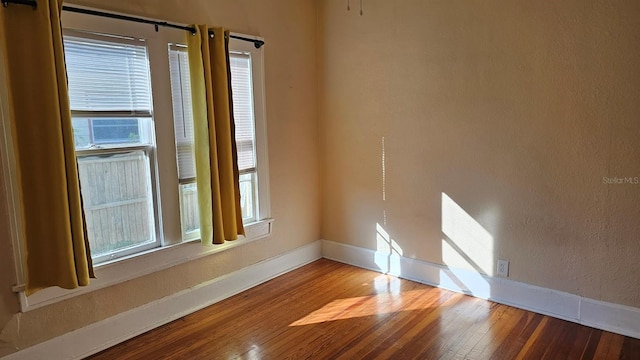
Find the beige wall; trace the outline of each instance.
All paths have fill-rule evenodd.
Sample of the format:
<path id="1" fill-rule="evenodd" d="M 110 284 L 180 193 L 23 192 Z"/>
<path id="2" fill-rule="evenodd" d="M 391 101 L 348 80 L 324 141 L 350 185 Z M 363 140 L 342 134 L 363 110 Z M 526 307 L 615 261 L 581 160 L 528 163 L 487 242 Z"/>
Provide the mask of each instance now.
<path id="1" fill-rule="evenodd" d="M 314 1 L 286 0 L 265 2 L 261 0 L 229 1 L 158 1 L 144 0 L 134 1 L 92 0 L 76 2 L 94 7 L 183 23 L 205 23 L 225 26 L 233 31 L 265 37 L 265 79 L 266 85 L 271 207 L 272 216 L 275 220 L 271 237 L 150 275 L 23 314 L 18 314 L 18 303 L 10 288 L 14 283 L 4 186 L 0 192 L 0 331 L 0 355 L 37 343 L 171 294 L 320 239 L 320 218 L 316 73 L 316 15 Z"/>
<path id="2" fill-rule="evenodd" d="M 497 257 L 511 260 L 511 279 L 640 308 L 639 272 L 640 185 L 604 185 L 602 177 L 640 177 L 640 121 L 638 115 L 640 108 L 640 4 L 636 1 L 481 1 L 365 0 L 365 16 L 346 11 L 345 0 L 204 1 L 126 1 L 85 0 L 79 4 L 179 22 L 220 24 L 237 31 L 266 37 L 265 57 L 272 211 L 275 220 L 273 237 L 21 315 L 10 289 L 13 281 L 6 200 L 0 191 L 0 337 L 0 356 L 127 310 L 321 238 L 376 249 L 377 224 L 395 240 L 405 256 L 492 273 Z"/>
<path id="3" fill-rule="evenodd" d="M 364 17 L 346 10 L 346 0 L 320 0 L 319 5 L 319 97 L 323 191 L 323 238 L 376 250 L 376 224 L 380 224 L 403 251 L 404 256 L 492 273 L 498 258 L 511 260 L 511 279 L 605 301 L 640 307 L 640 241 L 640 184 L 604 185 L 602 177 L 640 177 L 640 1 L 629 1 L 397 0 L 366 0 Z M 385 144 L 384 193 L 383 197 L 382 138 Z"/>

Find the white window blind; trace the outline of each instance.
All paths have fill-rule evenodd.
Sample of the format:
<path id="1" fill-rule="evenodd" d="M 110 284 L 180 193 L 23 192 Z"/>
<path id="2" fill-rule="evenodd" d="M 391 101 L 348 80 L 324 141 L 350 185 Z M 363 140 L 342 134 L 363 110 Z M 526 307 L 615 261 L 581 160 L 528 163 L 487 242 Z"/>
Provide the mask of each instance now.
<path id="1" fill-rule="evenodd" d="M 113 37 L 108 37 L 108 41 L 96 39 L 99 35 L 92 36 L 92 38 L 68 36 L 64 36 L 65 56 L 67 68 L 74 70 L 68 72 L 69 91 L 71 110 L 76 111 L 105 112 L 120 112 L 137 116 L 151 116 L 151 103 L 150 80 L 147 51 L 144 41 Z"/>
<path id="2" fill-rule="evenodd" d="M 194 147 L 193 119 L 188 55 L 186 49 L 181 47 L 171 46 L 169 52 L 171 85 L 176 145 L 178 169 L 178 177 L 181 182 L 188 181 L 192 181 L 196 176 L 195 166 Z"/>
<path id="3" fill-rule="evenodd" d="M 184 181 L 192 181 L 196 175 L 195 169 L 194 150 L 193 120 L 189 74 L 188 57 L 186 49 L 172 46 L 169 50 L 173 107 L 174 115 L 174 127 L 176 140 L 179 180 Z M 248 54 L 230 53 L 230 61 L 233 105 L 239 170 L 243 173 L 255 171 L 256 163 L 254 137 L 253 89 L 251 69 L 251 60 Z"/>
<path id="4" fill-rule="evenodd" d="M 230 60 L 233 102 L 238 160 L 238 166 L 241 173 L 243 173 L 255 171 L 256 163 L 254 138 L 254 128 L 253 89 L 251 69 L 251 59 L 248 54 L 230 53 Z"/>

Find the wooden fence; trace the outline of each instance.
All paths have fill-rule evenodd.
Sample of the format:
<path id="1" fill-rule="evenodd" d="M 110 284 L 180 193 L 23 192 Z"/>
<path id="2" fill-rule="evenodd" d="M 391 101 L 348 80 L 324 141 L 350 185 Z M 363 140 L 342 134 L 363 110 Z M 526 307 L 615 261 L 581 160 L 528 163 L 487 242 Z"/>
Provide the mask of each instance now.
<path id="1" fill-rule="evenodd" d="M 153 207 L 150 188 L 151 184 L 148 159 L 144 151 L 133 151 L 125 154 L 111 154 L 103 156 L 87 156 L 78 158 L 78 167 L 88 232 L 91 245 L 91 250 L 94 257 L 132 246 L 152 242 L 154 225 L 152 213 Z"/>

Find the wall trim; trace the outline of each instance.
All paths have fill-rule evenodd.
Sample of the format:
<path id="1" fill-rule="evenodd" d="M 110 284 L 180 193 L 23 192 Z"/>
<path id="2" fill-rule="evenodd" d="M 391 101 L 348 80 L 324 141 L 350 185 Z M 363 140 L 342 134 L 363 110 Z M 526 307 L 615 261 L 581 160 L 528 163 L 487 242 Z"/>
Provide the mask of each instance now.
<path id="1" fill-rule="evenodd" d="M 80 359 L 103 350 L 179 318 L 199 310 L 321 258 L 322 241 L 318 240 L 314 242 L 231 273 L 214 279 L 194 287 L 160 299 L 60 336 L 8 355 L 2 359 L 8 360 L 27 359 Z"/>
<path id="2" fill-rule="evenodd" d="M 26 312 L 45 306 L 133 279 L 150 274 L 221 252 L 261 239 L 271 234 L 273 219 L 267 219 L 245 225 L 246 236 L 241 236 L 236 240 L 210 246 L 203 246 L 199 239 L 183 242 L 178 244 L 155 248 L 147 251 L 138 253 L 109 262 L 94 266 L 96 278 L 91 280 L 89 285 L 70 290 L 57 287 L 51 287 L 43 289 L 28 297 L 24 294 L 24 287 L 19 293 L 21 300 L 21 311 Z"/>
<path id="3" fill-rule="evenodd" d="M 470 270 L 445 266 L 415 259 L 380 252 L 373 250 L 322 239 L 322 257 L 351 265 L 396 276 L 429 285 L 493 301 L 499 303 L 615 333 L 640 339 L 640 309 L 622 305 L 595 300 L 564 292 L 519 282 L 505 278 L 482 275 Z"/>

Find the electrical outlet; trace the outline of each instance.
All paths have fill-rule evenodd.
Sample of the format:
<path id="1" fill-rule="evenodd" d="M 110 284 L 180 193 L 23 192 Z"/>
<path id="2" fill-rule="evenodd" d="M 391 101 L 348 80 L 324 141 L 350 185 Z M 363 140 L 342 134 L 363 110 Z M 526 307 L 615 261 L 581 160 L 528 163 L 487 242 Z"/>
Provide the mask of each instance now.
<path id="1" fill-rule="evenodd" d="M 509 261 L 507 260 L 503 260 L 499 259 L 497 262 L 497 274 L 498 276 L 507 277 L 509 276 Z"/>

